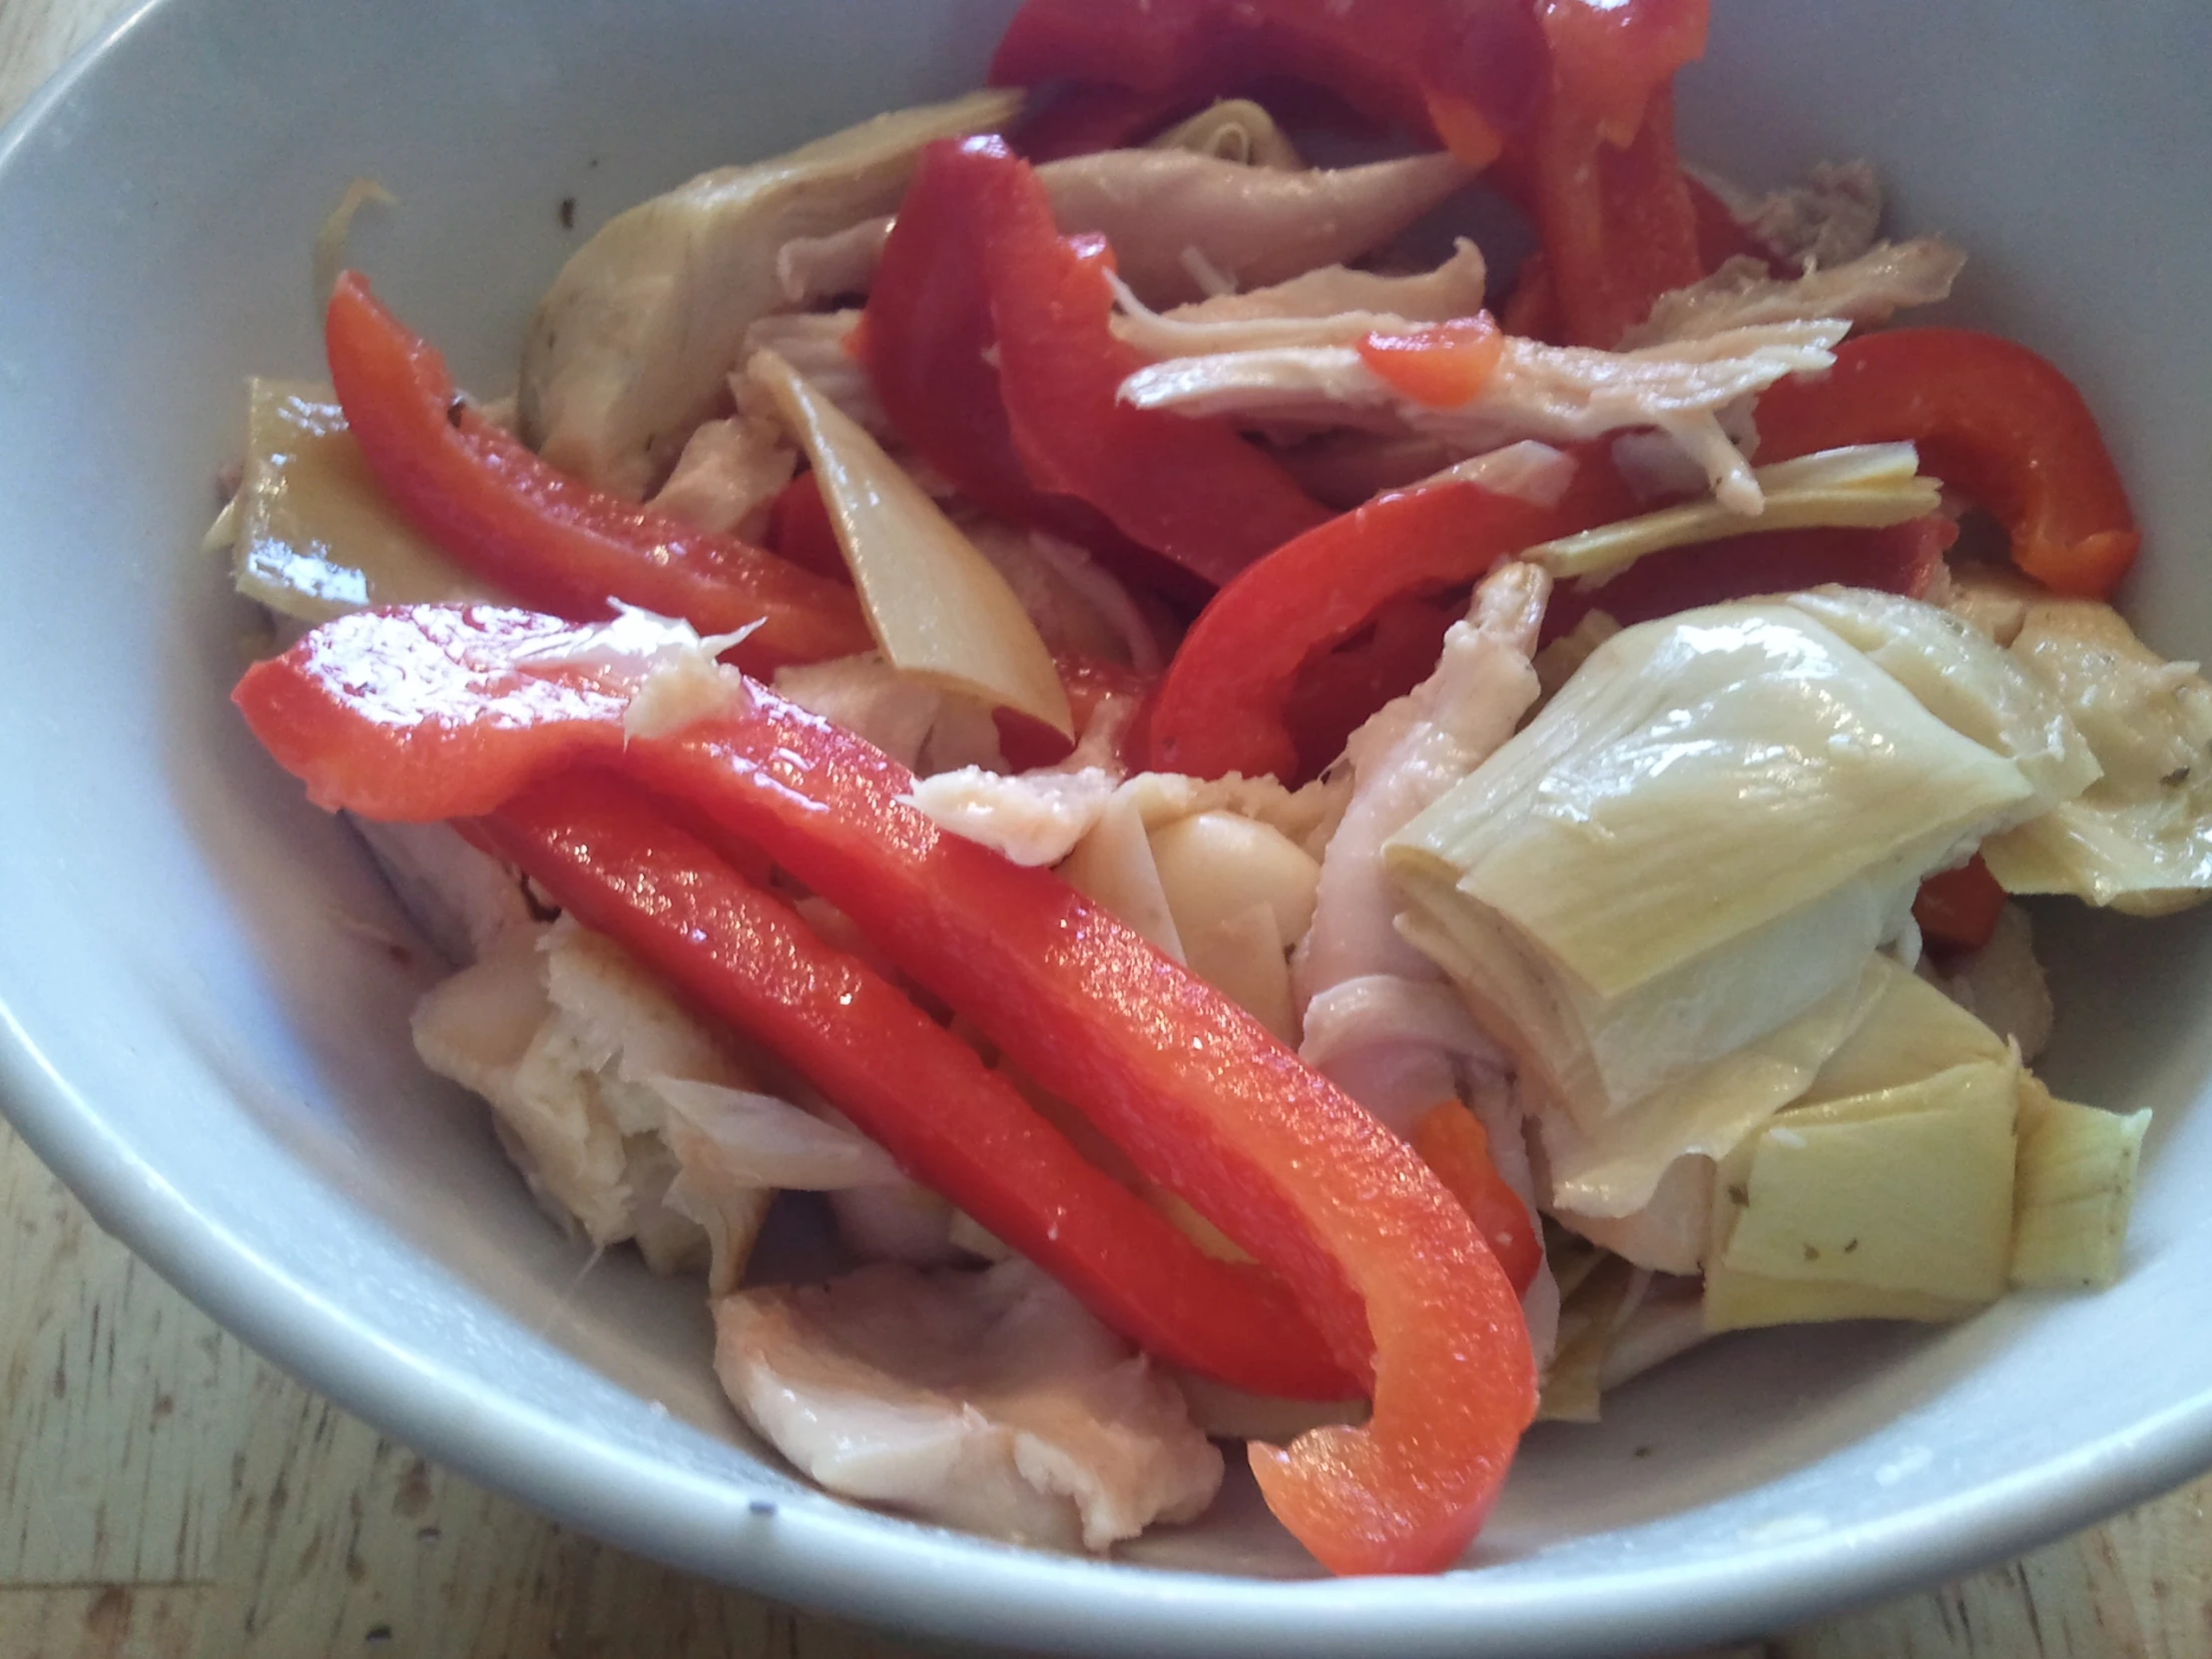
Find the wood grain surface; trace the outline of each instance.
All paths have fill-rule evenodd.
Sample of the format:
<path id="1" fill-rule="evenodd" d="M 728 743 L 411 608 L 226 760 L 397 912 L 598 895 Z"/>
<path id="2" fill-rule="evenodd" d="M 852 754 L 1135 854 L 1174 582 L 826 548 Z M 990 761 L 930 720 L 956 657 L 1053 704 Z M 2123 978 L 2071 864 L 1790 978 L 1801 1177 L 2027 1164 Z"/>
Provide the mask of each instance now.
<path id="1" fill-rule="evenodd" d="M 913 1645 L 689 1578 L 577 1534 L 438 1468 L 300 1387 L 217 1328 L 99 1229 L 11 1132 L 0 1126 L 0 1659 L 311 1659 L 357 1653 L 375 1659 L 704 1659 L 708 1656 L 874 1659 L 921 1653 Z M 2212 1537 L 2205 1481 L 1996 1570 L 1734 1651 L 1795 1659 L 2194 1659 L 2212 1653 Z M 123 8 L 123 0 L 0 0 L 0 120 Z"/>

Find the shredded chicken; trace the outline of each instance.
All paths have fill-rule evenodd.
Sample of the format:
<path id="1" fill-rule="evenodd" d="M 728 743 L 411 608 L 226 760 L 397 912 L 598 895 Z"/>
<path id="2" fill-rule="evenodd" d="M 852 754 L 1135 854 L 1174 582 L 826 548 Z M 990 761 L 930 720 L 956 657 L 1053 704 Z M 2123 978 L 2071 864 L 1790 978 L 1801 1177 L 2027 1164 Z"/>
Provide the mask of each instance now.
<path id="1" fill-rule="evenodd" d="M 719 1040 L 678 1007 L 658 983 L 613 943 L 566 921 L 505 939 L 497 949 L 426 993 L 413 1016 L 414 1045 L 426 1065 L 487 1098 L 504 1143 L 543 1208 L 600 1246 L 635 1239 L 656 1272 L 684 1271 L 706 1258 L 712 1285 L 725 1289 L 736 1284 L 773 1195 L 767 1187 L 686 1158 L 664 1138 L 669 1106 L 656 1085 L 668 1079 L 741 1091 L 748 1081 Z"/>
<path id="2" fill-rule="evenodd" d="M 1119 276 L 1150 304 L 1172 304 L 1220 291 L 1208 276 L 1237 288 L 1270 286 L 1320 268 L 1341 265 L 1385 244 L 1464 185 L 1470 175 L 1450 156 L 1432 153 L 1338 170 L 1281 171 L 1180 150 L 1112 150 L 1050 162 L 1037 169 L 1063 234 L 1103 233 L 1113 246 Z M 887 217 L 854 227 L 833 239 L 801 243 L 778 266 L 793 304 L 865 289 L 891 224 Z"/>
<path id="3" fill-rule="evenodd" d="M 1313 921 L 1293 958 L 1293 985 L 1305 1024 L 1301 1055 L 1401 1136 L 1436 1102 L 1470 1094 L 1489 1136 L 1494 1160 L 1533 1213 L 1537 1194 L 1526 1156 L 1523 1124 L 1510 1091 L 1492 1086 L 1507 1071 L 1505 1058 L 1476 1028 L 1432 961 L 1401 939 L 1393 922 L 1400 903 L 1383 867 L 1382 844 L 1505 742 L 1538 694 L 1531 662 L 1551 583 L 1539 569 L 1514 562 L 1501 566 L 1478 587 L 1468 618 L 1448 630 L 1435 672 L 1417 688 L 1372 716 L 1348 742 L 1351 796 L 1323 856 Z M 1539 1361 L 1548 1355 L 1556 1326 L 1557 1292 L 1541 1268 L 1523 1304 Z"/>
<path id="4" fill-rule="evenodd" d="M 1136 406 L 1265 422 L 1414 431 L 1436 437 L 1464 456 L 1527 438 L 1570 443 L 1630 428 L 1657 427 L 1696 459 L 1723 500 L 1737 511 L 1757 512 L 1761 497 L 1747 463 L 1720 423 L 1719 412 L 1789 374 L 1825 369 L 1849 323 L 1825 319 L 1730 330 L 1699 339 L 1619 353 L 1507 337 L 1499 365 L 1471 401 L 1444 409 L 1415 402 L 1375 373 L 1352 346 L 1277 348 L 1170 359 L 1139 370 L 1122 383 L 1121 397 Z"/>
<path id="5" fill-rule="evenodd" d="M 861 313 L 855 308 L 825 313 L 779 314 L 762 317 L 744 332 L 742 361 L 760 351 L 772 351 L 785 360 L 800 377 L 880 442 L 891 442 L 895 436 L 864 365 L 847 349 Z M 766 412 L 760 394 L 742 372 L 732 377 L 732 390 L 741 410 Z"/>
<path id="6" fill-rule="evenodd" d="M 447 962 L 461 967 L 492 951 L 512 936 L 529 934 L 542 915 L 531 899 L 526 877 L 514 867 L 473 846 L 450 826 L 381 823 L 348 815 L 347 821 L 363 839 L 402 907 Z"/>
<path id="7" fill-rule="evenodd" d="M 1020 865 L 1046 865 L 1059 863 L 1097 824 L 1118 784 L 1116 777 L 1097 767 L 1006 776 L 969 768 L 916 781 L 909 801 L 945 830 L 991 847 Z"/>
<path id="8" fill-rule="evenodd" d="M 796 309 L 808 309 L 837 298 L 862 294 L 869 288 L 893 222 L 889 217 L 878 217 L 824 236 L 796 238 L 785 243 L 777 254 L 776 273 L 785 301 Z"/>
<path id="9" fill-rule="evenodd" d="M 725 1389 L 747 1421 L 790 1460 L 830 1491 L 1012 1542 L 1100 1551 L 1156 1522 L 1194 1519 L 1211 1502 L 1224 1473 L 1221 1454 L 1194 1425 L 1175 1385 L 1032 1266 L 1015 1260 L 978 1273 L 922 1274 L 889 1265 L 871 1266 L 823 1287 L 756 1289 L 718 1301 L 716 1366 Z"/>
<path id="10" fill-rule="evenodd" d="M 1844 318 L 1861 327 L 1886 323 L 1898 309 L 1937 302 L 1947 297 L 1966 257 L 1959 249 L 1937 237 L 1879 244 L 1853 261 L 1813 269 L 1794 278 L 1774 279 L 1760 261 L 1743 257 L 1730 260 L 1708 277 L 1660 295 L 1646 320 L 1624 334 L 1620 345 L 1625 349 L 1708 336 L 1728 329 L 1825 318 Z"/>
<path id="11" fill-rule="evenodd" d="M 1425 323 L 1474 314 L 1482 308 L 1487 267 L 1473 242 L 1460 238 L 1449 261 L 1429 272 L 1391 276 L 1332 265 L 1263 288 L 1205 298 L 1159 313 L 1148 308 L 1126 284 L 1115 278 L 1121 308 L 1114 325 L 1117 334 L 1154 359 L 1271 347 L 1352 344 L 1371 332 L 1402 331 Z"/>
<path id="12" fill-rule="evenodd" d="M 651 500 L 652 506 L 700 529 L 758 540 L 765 529 L 768 508 L 796 471 L 798 455 L 775 423 L 743 416 L 705 421 L 692 432 L 667 480 Z"/>
<path id="13" fill-rule="evenodd" d="M 1778 262 L 1803 272 L 1844 264 L 1865 254 L 1876 241 L 1884 209 L 1883 193 L 1873 167 L 1864 161 L 1845 164 L 1816 164 L 1805 183 L 1761 197 L 1750 195 L 1726 180 L 1710 174 L 1699 175 L 1749 235 Z"/>
<path id="14" fill-rule="evenodd" d="M 2044 973 L 2034 954 L 2031 921 L 2019 904 L 2007 903 L 2000 910 L 1995 930 L 1985 944 L 1950 963 L 1934 977 L 1956 1002 L 2001 1036 L 2015 1043 L 2023 1060 L 2033 1061 L 2049 1040 L 2055 1013 Z"/>

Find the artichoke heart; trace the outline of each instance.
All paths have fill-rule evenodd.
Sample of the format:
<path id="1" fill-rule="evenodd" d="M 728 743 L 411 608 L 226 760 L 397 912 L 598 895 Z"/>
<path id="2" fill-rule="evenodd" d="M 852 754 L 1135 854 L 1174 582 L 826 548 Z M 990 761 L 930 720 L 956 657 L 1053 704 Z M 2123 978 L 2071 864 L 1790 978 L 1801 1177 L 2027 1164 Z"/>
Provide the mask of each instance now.
<path id="1" fill-rule="evenodd" d="M 1398 925 L 1452 976 L 1480 1023 L 1510 1051 L 1541 1098 L 1568 1115 L 1586 1148 L 1546 1121 L 1571 1185 L 1611 1163 L 1615 1174 L 1563 1201 L 1592 1215 L 1623 1216 L 1648 1197 L 1668 1156 L 1694 1145 L 1714 1157 L 1800 1091 L 1858 1022 L 1846 1017 L 1872 954 L 1902 933 L 1919 879 L 1955 860 L 1986 833 L 2039 814 L 2095 777 L 2095 764 L 2052 700 L 1994 645 L 1918 602 L 1832 591 L 1789 602 L 1722 604 L 1629 629 L 1604 642 L 1526 728 L 1386 844 L 1385 857 L 1409 908 Z M 1828 1005 L 1817 1029 L 1777 1035 Z"/>
<path id="2" fill-rule="evenodd" d="M 1714 1328 L 1840 1318 L 1946 1319 L 1999 1298 L 2007 1287 L 2012 1227 L 2018 1068 L 2007 1059 L 1972 1061 L 1905 1086 L 1785 1111 L 1723 1161 L 1707 1270 L 1707 1323 Z"/>
<path id="3" fill-rule="evenodd" d="M 1982 855 L 2001 885 L 2016 893 L 2064 893 L 2130 913 L 2159 915 L 2212 897 L 2212 686 L 2189 664 L 2169 663 L 2143 645 L 2116 612 L 2099 602 L 2038 596 L 2026 602 L 2009 654 L 2055 697 L 2084 735 L 2102 769 L 2102 777 L 2077 798 L 1991 840 Z"/>
<path id="4" fill-rule="evenodd" d="M 282 615 L 314 625 L 348 611 L 371 606 L 500 599 L 496 590 L 461 571 L 409 525 L 379 490 L 329 388 L 308 383 L 256 378 L 250 382 L 247 455 L 234 509 L 234 579 L 241 594 Z"/>
<path id="5" fill-rule="evenodd" d="M 2146 1109 L 2126 1116 L 2052 1098 L 2037 1080 L 2023 1076 L 2020 1096 L 2019 1145 L 2010 1280 L 2016 1287 L 2041 1289 L 2104 1288 L 2116 1280 L 2132 1202 L 2141 1146 L 2151 1115 Z"/>

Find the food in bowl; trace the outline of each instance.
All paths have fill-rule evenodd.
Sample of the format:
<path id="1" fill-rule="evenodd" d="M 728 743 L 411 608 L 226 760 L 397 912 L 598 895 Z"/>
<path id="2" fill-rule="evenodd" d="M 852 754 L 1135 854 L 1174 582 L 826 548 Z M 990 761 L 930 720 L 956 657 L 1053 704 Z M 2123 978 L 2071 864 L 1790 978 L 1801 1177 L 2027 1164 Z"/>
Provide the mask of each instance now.
<path id="1" fill-rule="evenodd" d="M 1238 1436 L 1277 1515 L 1336 1571 L 1433 1570 L 1465 1549 L 1532 1414 L 1593 1415 L 1600 1392 L 1716 1331 L 1841 1318 L 1961 1319 L 2016 1285 L 2097 1284 L 2115 1273 L 2144 1121 L 2051 1099 L 2024 1067 L 2050 1021 L 2017 892 L 2159 911 L 2204 894 L 2206 686 L 2144 650 L 2103 600 L 2137 546 L 2124 494 L 2079 395 L 2040 357 L 1985 334 L 1878 325 L 1946 291 L 1958 256 L 1938 241 L 1880 245 L 1872 184 L 1849 168 L 1762 203 L 1689 179 L 1673 155 L 1666 79 L 1703 36 L 1701 7 L 1497 9 L 1507 87 L 1430 48 L 1443 12 L 1032 6 L 1000 50 L 1007 79 L 1073 81 L 1029 116 L 1004 92 L 886 116 L 774 161 L 712 174 L 615 220 L 570 261 L 536 313 L 511 409 L 473 403 L 356 274 L 334 280 L 324 330 L 334 389 L 257 386 L 246 476 L 223 525 L 247 593 L 316 628 L 239 688 L 255 732 L 322 805 L 349 810 L 460 970 L 416 1012 L 423 1058 L 484 1095 L 535 1193 L 588 1238 L 708 1272 L 724 1387 L 762 1436 L 831 1489 L 1003 1536 L 1093 1548 L 1204 1509 Z M 1541 244 L 1492 315 L 1475 245 L 1408 270 L 1401 238 L 1493 167 L 1527 205 Z M 1290 74 L 1431 146 L 1365 166 L 1312 170 L 1246 82 Z M 745 1287 L 745 1261 L 776 1191 L 827 1191 L 857 1265 L 821 1287 Z M 1961 499 L 1995 518 L 2001 560 L 1952 559 Z"/>

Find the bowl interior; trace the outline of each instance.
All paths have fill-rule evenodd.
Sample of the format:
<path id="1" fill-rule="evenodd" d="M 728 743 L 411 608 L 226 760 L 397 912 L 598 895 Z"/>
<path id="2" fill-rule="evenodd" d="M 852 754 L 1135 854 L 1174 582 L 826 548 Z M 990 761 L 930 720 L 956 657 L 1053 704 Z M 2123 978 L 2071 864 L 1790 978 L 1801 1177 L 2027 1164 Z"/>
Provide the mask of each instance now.
<path id="1" fill-rule="evenodd" d="M 1274 1583 L 1312 1570 L 1241 1485 L 1203 1525 L 1146 1538 L 1113 1567 L 1009 1550 L 836 1504 L 761 1458 L 717 1393 L 699 1290 L 564 1243 L 529 1204 L 470 1100 L 421 1073 L 404 1038 L 407 1008 L 435 973 L 352 840 L 260 757 L 226 700 L 253 648 L 252 619 L 196 544 L 242 434 L 244 375 L 317 372 L 307 276 L 312 232 L 349 177 L 375 175 L 400 203 L 356 225 L 354 256 L 473 385 L 503 390 L 528 305 L 571 248 L 610 213 L 705 166 L 764 154 L 868 113 L 973 84 L 1008 0 L 840 0 L 809 7 L 512 1 L 301 9 L 274 0 L 155 0 L 0 142 L 1 540 L 12 579 L 0 681 L 15 715 L 0 727 L 0 975 L 7 1110 L 105 1223 L 248 1339 L 393 1431 L 604 1534 L 701 1571 L 919 1628 L 1100 1650 L 1429 1648 L 1572 1651 L 1674 1642 L 1773 1622 L 2024 1544 L 2212 1462 L 2212 1222 L 2195 1196 L 2212 1176 L 2212 933 L 2200 917 L 2131 924 L 2061 906 L 2037 914 L 2061 1009 L 2048 1075 L 2062 1094 L 2158 1114 L 2124 1282 L 2102 1297 L 2016 1299 L 1953 1331 L 1850 1328 L 1732 1337 L 1610 1398 L 1602 1426 L 1536 1430 L 1468 1571 L 1413 1584 Z M 1948 232 L 1974 256 L 1950 313 L 2028 340 L 2072 372 L 2099 413 L 2151 537 L 2128 603 L 2152 643 L 2184 656 L 2212 647 L 2212 590 L 2193 563 L 2212 510 L 2201 415 L 2212 372 L 2212 239 L 2198 197 L 2212 152 L 2194 67 L 2212 59 L 2212 22 L 2200 8 L 1855 4 L 1717 8 L 1712 54 L 1683 80 L 1684 153 L 1753 184 L 1776 184 L 1816 159 L 1869 155 L 1884 167 L 1898 228 Z"/>

